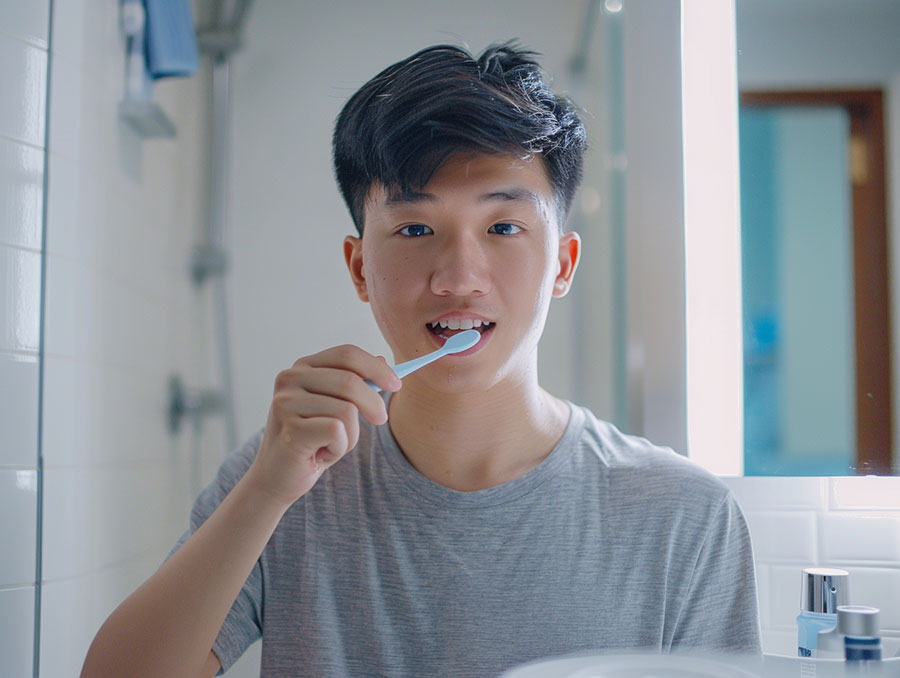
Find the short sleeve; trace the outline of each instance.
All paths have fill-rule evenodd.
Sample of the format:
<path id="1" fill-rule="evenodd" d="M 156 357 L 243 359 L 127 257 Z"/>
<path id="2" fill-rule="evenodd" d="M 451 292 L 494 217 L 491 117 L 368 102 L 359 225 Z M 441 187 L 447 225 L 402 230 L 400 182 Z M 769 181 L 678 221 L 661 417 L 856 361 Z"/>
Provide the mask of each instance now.
<path id="1" fill-rule="evenodd" d="M 212 647 L 222 666 L 222 673 L 232 666 L 253 642 L 261 638 L 263 585 L 262 568 L 258 560 L 232 606 Z M 221 465 L 214 480 L 200 492 L 192 508 L 189 528 L 180 538 L 167 557 L 171 557 L 209 517 L 246 472 L 255 457 L 262 439 L 262 430 L 228 458 Z"/>
<path id="2" fill-rule="evenodd" d="M 719 507 L 704 539 L 685 594 L 672 642 L 672 649 L 702 648 L 735 652 L 761 653 L 761 645 L 756 581 L 752 546 L 748 527 L 738 504 L 729 490 Z"/>

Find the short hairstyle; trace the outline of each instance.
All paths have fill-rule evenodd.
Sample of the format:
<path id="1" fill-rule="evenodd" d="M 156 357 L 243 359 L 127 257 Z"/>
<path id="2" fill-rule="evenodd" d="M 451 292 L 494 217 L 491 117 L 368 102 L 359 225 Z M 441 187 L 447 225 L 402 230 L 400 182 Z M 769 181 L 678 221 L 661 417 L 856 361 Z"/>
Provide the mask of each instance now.
<path id="1" fill-rule="evenodd" d="M 554 93 L 546 83 L 535 53 L 520 48 L 513 42 L 491 45 L 477 58 L 460 47 L 439 44 L 422 50 L 382 71 L 359 89 L 345 105 L 337 119 L 333 136 L 333 157 L 336 180 L 359 234 L 363 234 L 365 201 L 372 184 L 382 184 L 388 191 L 401 194 L 422 189 L 447 158 L 456 152 L 501 153 L 524 157 L 541 154 L 556 199 L 560 226 L 564 222 L 582 178 L 586 133 L 571 101 Z"/>

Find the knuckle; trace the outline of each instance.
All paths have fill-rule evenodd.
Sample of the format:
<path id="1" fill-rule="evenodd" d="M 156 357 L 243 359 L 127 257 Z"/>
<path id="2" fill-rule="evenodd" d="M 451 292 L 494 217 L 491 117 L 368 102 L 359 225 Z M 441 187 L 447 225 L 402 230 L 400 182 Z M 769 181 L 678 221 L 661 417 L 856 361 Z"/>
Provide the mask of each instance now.
<path id="1" fill-rule="evenodd" d="M 339 415 L 345 422 L 351 422 L 356 420 L 358 410 L 356 406 L 352 403 L 344 401 L 339 407 Z"/>
<path id="2" fill-rule="evenodd" d="M 341 439 L 344 435 L 344 423 L 338 419 L 332 419 L 334 418 L 328 420 L 326 427 L 326 432 L 329 438 L 334 439 Z"/>
<path id="3" fill-rule="evenodd" d="M 335 348 L 338 358 L 343 362 L 352 362 L 358 355 L 359 349 L 355 346 L 351 344 L 343 344 Z"/>
<path id="4" fill-rule="evenodd" d="M 359 378 L 354 374 L 348 371 L 341 371 L 338 377 L 340 389 L 345 392 L 351 391 L 355 386 Z"/>
<path id="5" fill-rule="evenodd" d="M 276 376 L 274 380 L 274 387 L 275 391 L 281 390 L 285 385 L 287 378 L 287 370 L 283 371 L 280 371 Z"/>
<path id="6" fill-rule="evenodd" d="M 285 410 L 292 401 L 292 398 L 286 393 L 282 392 L 278 392 L 273 396 L 272 405 L 273 409 L 279 412 Z"/>

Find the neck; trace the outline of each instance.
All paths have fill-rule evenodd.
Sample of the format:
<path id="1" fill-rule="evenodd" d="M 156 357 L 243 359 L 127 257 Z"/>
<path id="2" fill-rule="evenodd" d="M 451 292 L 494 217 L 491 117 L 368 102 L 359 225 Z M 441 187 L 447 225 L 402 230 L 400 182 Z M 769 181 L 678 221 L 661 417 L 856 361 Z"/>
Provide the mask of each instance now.
<path id="1" fill-rule="evenodd" d="M 452 489 L 470 491 L 491 487 L 517 478 L 533 469 L 550 453 L 564 432 L 569 416 L 567 405 L 540 388 L 535 375 L 519 383 L 500 383 L 489 390 L 475 393 L 443 393 L 429 389 L 421 380 L 407 379 L 402 390 L 392 396 L 390 403 L 389 426 L 401 449 L 414 468 L 433 481 Z"/>

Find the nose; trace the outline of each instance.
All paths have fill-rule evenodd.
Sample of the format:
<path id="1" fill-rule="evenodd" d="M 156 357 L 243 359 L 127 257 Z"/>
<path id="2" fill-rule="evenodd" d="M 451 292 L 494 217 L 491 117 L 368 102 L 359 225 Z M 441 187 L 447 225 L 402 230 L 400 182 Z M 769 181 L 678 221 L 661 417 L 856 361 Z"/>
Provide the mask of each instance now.
<path id="1" fill-rule="evenodd" d="M 434 260 L 431 278 L 431 291 L 438 296 L 481 296 L 491 292 L 491 279 L 488 258 L 481 246 L 471 237 L 457 235 L 447 240 Z"/>

